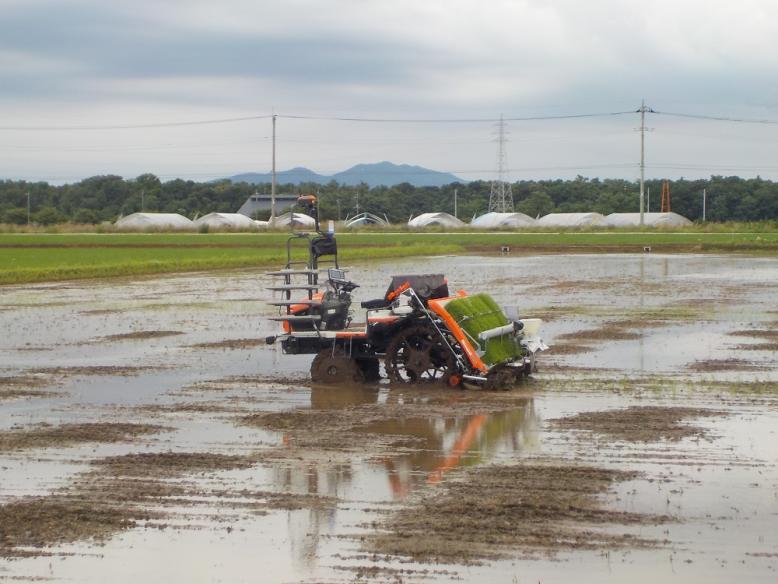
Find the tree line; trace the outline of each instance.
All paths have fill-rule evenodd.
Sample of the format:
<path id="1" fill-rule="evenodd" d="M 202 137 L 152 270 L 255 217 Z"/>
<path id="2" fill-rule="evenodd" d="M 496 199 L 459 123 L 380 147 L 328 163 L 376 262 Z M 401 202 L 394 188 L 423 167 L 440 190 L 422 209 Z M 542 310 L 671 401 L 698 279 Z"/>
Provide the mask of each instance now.
<path id="1" fill-rule="evenodd" d="M 67 222 L 92 224 L 115 221 L 119 217 L 139 211 L 180 213 L 190 218 L 212 212 L 235 212 L 250 195 L 270 193 L 270 184 L 234 183 L 228 180 L 205 182 L 178 179 L 166 182 L 151 174 L 144 174 L 133 179 L 110 175 L 91 177 L 73 184 L 53 185 L 43 182 L 0 180 L 0 223 L 25 224 L 28 220 L 28 193 L 30 222 L 44 225 Z M 453 213 L 456 194 L 458 217 L 466 221 L 487 211 L 490 191 L 490 182 L 455 183 L 439 187 L 416 187 L 408 183 L 370 188 L 367 184 L 346 187 L 333 181 L 328 184 L 278 185 L 277 193 L 318 193 L 322 219 L 342 219 L 355 214 L 357 207 L 388 218 L 393 223 L 403 223 L 422 212 L 441 211 Z M 694 221 L 702 219 L 704 188 L 707 194 L 707 221 L 745 221 L 778 220 L 778 183 L 758 178 L 713 176 L 708 179 L 670 181 L 672 210 Z M 570 180 L 531 180 L 511 183 L 515 210 L 534 217 L 553 212 L 637 212 L 639 208 L 638 182 L 619 179 L 591 179 L 580 177 Z M 648 180 L 645 185 L 650 193 L 650 211 L 659 211 L 662 180 Z M 267 219 L 268 212 L 254 218 Z"/>

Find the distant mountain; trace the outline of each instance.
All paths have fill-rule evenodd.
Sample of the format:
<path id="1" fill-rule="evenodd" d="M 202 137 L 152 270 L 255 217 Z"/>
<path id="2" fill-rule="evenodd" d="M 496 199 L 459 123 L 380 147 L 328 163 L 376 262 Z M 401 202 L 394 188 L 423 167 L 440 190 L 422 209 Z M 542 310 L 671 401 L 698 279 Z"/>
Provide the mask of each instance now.
<path id="1" fill-rule="evenodd" d="M 387 161 L 370 164 L 359 164 L 347 170 L 328 176 L 318 174 L 308 169 L 300 167 L 285 171 L 277 172 L 276 179 L 278 184 L 298 184 L 307 182 L 325 184 L 333 180 L 345 185 L 356 185 L 363 182 L 371 187 L 383 185 L 390 186 L 406 182 L 416 186 L 440 186 L 456 182 L 466 182 L 450 173 L 436 171 L 417 166 L 403 164 L 397 165 Z M 270 173 L 244 173 L 227 178 L 234 182 L 246 182 L 252 184 L 267 183 L 271 182 L 272 178 Z"/>
<path id="2" fill-rule="evenodd" d="M 440 172 L 417 166 L 403 164 L 397 165 L 387 161 L 373 164 L 359 164 L 345 171 L 335 174 L 332 178 L 341 184 L 354 185 L 364 182 L 371 186 L 385 185 L 390 186 L 405 182 L 409 183 L 415 186 L 439 186 L 456 182 L 465 182 L 451 173 Z"/>
<path id="3" fill-rule="evenodd" d="M 306 168 L 301 167 L 297 167 L 289 170 L 276 172 L 276 179 L 278 184 L 297 184 L 309 182 L 323 184 L 329 182 L 330 178 L 316 173 Z M 244 182 L 252 184 L 268 183 L 272 182 L 272 173 L 243 173 L 233 176 L 227 178 L 233 182 Z"/>

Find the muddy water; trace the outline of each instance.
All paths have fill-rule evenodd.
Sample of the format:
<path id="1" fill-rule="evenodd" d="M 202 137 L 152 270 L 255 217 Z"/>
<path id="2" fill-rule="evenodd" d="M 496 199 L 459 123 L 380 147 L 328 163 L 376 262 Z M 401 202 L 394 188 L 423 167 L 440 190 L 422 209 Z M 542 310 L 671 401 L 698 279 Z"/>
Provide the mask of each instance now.
<path id="1" fill-rule="evenodd" d="M 43 547 L 0 548 L 0 580 L 297 582 L 412 581 L 566 582 L 669 581 L 687 582 L 774 581 L 778 560 L 778 446 L 778 361 L 774 349 L 743 349 L 761 341 L 747 331 L 778 331 L 778 259 L 723 256 L 613 254 L 408 259 L 352 267 L 351 277 L 361 284 L 357 300 L 382 296 L 391 274 L 444 272 L 452 289 L 485 290 L 526 316 L 544 316 L 544 338 L 553 348 L 541 357 L 541 369 L 531 384 L 509 393 L 399 389 L 384 385 L 338 388 L 314 387 L 306 380 L 310 356 L 284 356 L 272 347 L 239 343 L 202 347 L 203 343 L 255 340 L 275 332 L 265 275 L 249 272 L 3 288 L 0 313 L 0 376 L 24 379 L 51 395 L 5 398 L 0 384 L 0 432 L 16 432 L 46 424 L 113 422 L 161 425 L 169 430 L 120 442 L 98 441 L 0 452 L 0 503 L 85 493 L 78 484 L 107 458 L 135 453 L 204 452 L 239 455 L 251 463 L 232 470 L 197 469 L 171 480 L 186 483 L 188 495 L 122 500 L 148 510 L 147 517 L 100 539 L 52 537 Z M 639 477 L 616 484 L 600 498 L 607 509 L 671 517 L 661 524 L 599 526 L 606 532 L 628 533 L 657 543 L 647 548 L 510 550 L 509 557 L 468 566 L 372 556 L 363 544 L 395 513 L 445 491 L 453 481 L 478 480 L 479 467 L 531 461 L 637 471 Z M 638 405 L 711 409 L 721 414 L 687 421 L 702 432 L 679 440 L 634 441 L 552 424 L 551 420 Z M 279 503 L 270 493 L 313 498 Z M 110 491 L 98 497 L 114 503 Z"/>

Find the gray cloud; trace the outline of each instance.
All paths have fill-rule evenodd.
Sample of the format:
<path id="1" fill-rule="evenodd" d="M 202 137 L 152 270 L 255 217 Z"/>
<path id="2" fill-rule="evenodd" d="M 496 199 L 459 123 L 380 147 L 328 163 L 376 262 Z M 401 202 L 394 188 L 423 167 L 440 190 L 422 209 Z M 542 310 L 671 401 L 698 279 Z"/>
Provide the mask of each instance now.
<path id="1" fill-rule="evenodd" d="M 742 0 L 738 3 L 656 0 L 649 10 L 636 11 L 643 3 L 622 0 L 492 1 L 457 0 L 414 2 L 407 0 L 258 1 L 148 0 L 102 2 L 86 0 L 0 0 L 0 125 L 119 123 L 206 118 L 269 112 L 272 106 L 285 113 L 419 117 L 473 117 L 634 109 L 643 96 L 655 109 L 760 116 L 778 115 L 778 64 L 774 39 L 778 37 L 778 6 L 772 0 Z M 470 134 L 473 146 L 449 144 L 450 129 L 333 126 L 312 123 L 284 124 L 290 135 L 282 159 L 333 171 L 354 162 L 392 158 L 398 162 L 433 164 L 444 170 L 475 169 L 493 166 L 493 145 L 488 142 L 490 127 Z M 610 131 L 609 121 L 596 120 L 587 125 L 536 126 L 537 145 L 513 144 L 514 166 L 566 166 L 584 158 L 587 164 L 623 162 L 636 120 L 625 120 L 622 141 L 599 139 Z M 88 159 L 62 152 L 47 161 L 40 152 L 41 135 L 0 135 L 11 152 L 0 164 L 0 176 L 18 176 L 46 165 L 62 165 L 87 174 L 96 170 L 129 168 L 171 174 L 191 168 L 177 152 L 155 151 L 154 157 L 118 150 Z M 690 159 L 703 151 L 710 164 L 738 160 L 749 139 L 758 140 L 760 128 L 711 126 L 705 131 L 739 137 L 740 150 L 731 142 L 712 152 L 709 140 L 687 136 L 661 141 L 658 130 L 652 142 L 663 146 L 663 159 Z M 244 157 L 214 149 L 194 166 L 219 172 L 229 164 L 240 164 L 234 170 L 266 170 L 268 161 L 247 150 Z M 254 129 L 204 127 L 188 139 L 208 144 L 245 138 Z M 72 135 L 71 143 L 90 148 L 111 142 L 109 134 L 101 136 Z M 768 167 L 777 147 L 765 144 L 757 153 Z M 161 133 L 144 135 L 150 149 L 169 139 Z M 325 137 L 332 142 L 326 155 L 312 143 Z M 365 135 L 374 140 L 369 151 L 358 145 Z M 413 147 L 415 137 L 421 144 L 439 142 L 441 147 Z M 567 141 L 553 136 L 567 131 Z"/>

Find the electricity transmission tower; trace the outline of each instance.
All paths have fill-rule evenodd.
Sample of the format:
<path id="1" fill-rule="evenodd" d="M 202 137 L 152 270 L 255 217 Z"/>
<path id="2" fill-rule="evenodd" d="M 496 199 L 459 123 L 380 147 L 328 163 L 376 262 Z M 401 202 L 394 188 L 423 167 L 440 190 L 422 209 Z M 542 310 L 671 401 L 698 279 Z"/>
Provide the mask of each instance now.
<path id="1" fill-rule="evenodd" d="M 505 213 L 514 211 L 514 207 L 511 186 L 505 179 L 506 171 L 506 153 L 505 149 L 506 137 L 505 123 L 501 114 L 498 124 L 498 165 L 497 178 L 491 185 L 489 205 L 488 212 L 494 212 Z"/>

